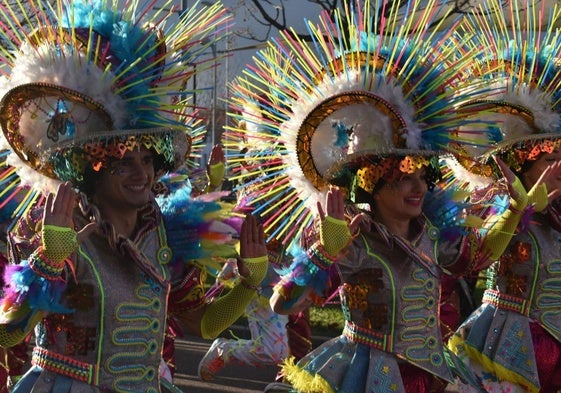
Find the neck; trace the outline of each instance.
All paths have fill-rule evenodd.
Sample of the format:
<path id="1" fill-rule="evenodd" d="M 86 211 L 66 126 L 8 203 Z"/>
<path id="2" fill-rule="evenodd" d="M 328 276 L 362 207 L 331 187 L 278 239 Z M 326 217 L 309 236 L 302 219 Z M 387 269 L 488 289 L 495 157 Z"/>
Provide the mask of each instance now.
<path id="1" fill-rule="evenodd" d="M 388 220 L 383 220 L 382 222 L 386 227 L 390 233 L 404 238 L 409 240 L 410 234 L 410 220 L 406 221 Z"/>
<path id="2" fill-rule="evenodd" d="M 117 234 L 121 235 L 129 239 L 134 233 L 138 219 L 138 209 L 123 209 L 122 207 L 118 208 L 109 204 L 100 203 L 95 205 L 98 207 L 100 214 L 102 220 L 110 223 L 114 228 Z"/>
<path id="3" fill-rule="evenodd" d="M 411 219 L 399 219 L 382 214 L 378 211 L 375 212 L 375 218 L 384 225 L 391 234 L 399 236 L 410 240 L 411 234 Z"/>

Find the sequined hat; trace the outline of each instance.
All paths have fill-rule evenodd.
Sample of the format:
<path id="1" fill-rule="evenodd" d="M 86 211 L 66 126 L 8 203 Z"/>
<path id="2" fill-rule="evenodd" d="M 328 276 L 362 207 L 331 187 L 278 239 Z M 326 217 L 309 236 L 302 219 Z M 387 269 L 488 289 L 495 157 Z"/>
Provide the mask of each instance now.
<path id="1" fill-rule="evenodd" d="M 472 146 L 471 154 L 476 156 L 476 160 L 465 160 L 461 163 L 473 174 L 494 178 L 502 176 L 491 157 L 498 156 L 515 172 L 520 171 L 525 163 L 535 160 L 543 153 L 549 153 L 561 146 L 561 69 L 559 60 L 561 55 L 561 38 L 556 27 L 561 21 L 561 10 L 556 6 L 551 8 L 539 7 L 531 0 L 507 2 L 492 0 L 483 3 L 463 18 L 456 33 L 462 36 L 470 51 L 475 48 L 479 52 L 471 66 L 475 82 L 468 88 L 470 99 L 459 109 L 469 119 L 475 119 L 484 137 L 477 146 Z M 516 17 L 522 9 L 537 9 L 523 18 Z"/>
<path id="2" fill-rule="evenodd" d="M 461 120 L 454 112 L 456 98 L 452 89 L 454 81 L 463 81 L 464 60 L 449 61 L 446 53 L 437 50 L 447 34 L 438 35 L 427 27 L 436 22 L 431 18 L 447 8 L 443 2 L 435 1 L 424 2 L 408 1 L 403 4 L 404 12 L 398 13 L 399 2 L 348 2 L 343 12 L 323 13 L 317 24 L 309 21 L 307 25 L 312 41 L 303 41 L 291 31 L 281 32 L 280 38 L 271 40 L 267 48 L 258 52 L 253 63 L 233 83 L 230 116 L 238 121 L 249 115 L 242 107 L 250 100 L 269 115 L 262 119 L 259 133 L 232 127 L 224 133 L 224 146 L 236 146 L 247 133 L 256 142 L 254 159 L 251 166 L 244 168 L 240 159 L 234 155 L 228 157 L 234 173 L 251 175 L 252 167 L 264 173 L 260 188 L 253 190 L 256 200 L 261 201 L 275 189 L 284 191 L 269 202 L 259 204 L 258 211 L 276 212 L 265 221 L 265 231 L 273 238 L 288 242 L 297 237 L 313 220 L 317 202 L 324 200 L 323 195 L 328 184 L 338 184 L 351 190 L 356 186 L 370 193 L 379 179 L 394 180 L 421 167 L 433 168 L 436 177 L 438 170 L 437 156 L 448 144 Z M 417 17 L 407 19 L 409 12 Z"/>
<path id="3" fill-rule="evenodd" d="M 85 173 L 106 167 L 111 159 L 121 158 L 127 151 L 144 147 L 157 153 L 160 173 L 170 171 L 185 163 L 193 141 L 203 131 L 194 106 L 188 103 L 192 94 L 186 87 L 188 79 L 196 72 L 200 72 L 212 66 L 213 60 L 204 53 L 223 34 L 230 17 L 219 1 L 208 7 L 199 6 L 198 2 L 191 8 L 180 13 L 172 0 L 167 0 L 156 10 L 151 2 L 110 0 L 58 0 L 53 7 L 45 0 L 34 0 L 14 5 L 5 4 L 0 19 L 4 37 L 10 37 L 10 42 L 2 47 L 2 55 L 7 66 L 0 80 L 0 120 L 7 147 L 15 153 L 7 161 L 17 169 L 21 181 L 43 191 L 50 191 L 58 181 L 70 181 L 79 189 L 84 189 Z M 25 25 L 16 18 L 23 10 Z M 198 63 L 196 71 L 189 65 Z"/>

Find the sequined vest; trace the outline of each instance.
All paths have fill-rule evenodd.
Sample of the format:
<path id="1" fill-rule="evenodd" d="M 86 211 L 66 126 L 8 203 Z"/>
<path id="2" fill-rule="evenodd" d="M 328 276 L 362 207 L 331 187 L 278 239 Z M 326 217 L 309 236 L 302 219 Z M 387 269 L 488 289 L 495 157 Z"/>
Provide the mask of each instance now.
<path id="1" fill-rule="evenodd" d="M 344 314 L 347 321 L 344 334 L 350 339 L 393 354 L 431 373 L 449 381 L 453 379 L 445 359 L 438 318 L 439 312 L 440 281 L 441 269 L 434 261 L 435 240 L 429 237 L 429 227 L 424 227 L 416 240 L 412 243 L 391 235 L 380 226 L 374 231 L 369 231 L 354 240 L 351 253 L 338 263 L 343 284 L 340 292 Z"/>
<path id="2" fill-rule="evenodd" d="M 162 255 L 166 249 L 162 234 L 163 226 L 160 222 L 159 226 L 149 225 L 135 243 L 129 241 L 121 244 L 119 253 L 110 247 L 106 237 L 98 233 L 92 234 L 73 257 L 75 272 L 76 281 L 70 277 L 63 297 L 66 304 L 75 311 L 69 314 L 51 314 L 37 327 L 37 344 L 33 351 L 32 363 L 98 387 L 103 391 L 130 392 L 159 392 L 159 368 L 162 354 L 169 287 L 166 277 L 167 273 Z"/>
<path id="3" fill-rule="evenodd" d="M 538 225 L 532 225 L 531 230 L 519 234 L 513 238 L 503 256 L 489 269 L 490 285 L 489 289 L 485 292 L 483 301 L 505 309 L 517 312 L 534 320 L 561 342 L 561 233 L 553 230 L 548 224 L 539 222 L 545 219 L 540 215 L 534 215 L 534 219 L 538 220 Z"/>

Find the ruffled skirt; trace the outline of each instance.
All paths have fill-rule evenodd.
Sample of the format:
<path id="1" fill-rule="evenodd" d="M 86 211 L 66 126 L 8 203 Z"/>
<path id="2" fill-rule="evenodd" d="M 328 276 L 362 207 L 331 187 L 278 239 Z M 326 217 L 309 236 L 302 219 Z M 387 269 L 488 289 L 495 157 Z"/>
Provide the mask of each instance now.
<path id="1" fill-rule="evenodd" d="M 372 392 L 381 393 L 411 392 L 419 393 L 444 392 L 447 382 L 419 368 L 399 361 L 395 355 L 375 349 L 363 344 L 353 342 L 343 335 L 326 342 L 305 356 L 296 364 L 288 360 L 283 367 L 283 374 L 296 392 L 309 393 L 328 393 L 332 392 L 345 393 L 368 393 Z"/>

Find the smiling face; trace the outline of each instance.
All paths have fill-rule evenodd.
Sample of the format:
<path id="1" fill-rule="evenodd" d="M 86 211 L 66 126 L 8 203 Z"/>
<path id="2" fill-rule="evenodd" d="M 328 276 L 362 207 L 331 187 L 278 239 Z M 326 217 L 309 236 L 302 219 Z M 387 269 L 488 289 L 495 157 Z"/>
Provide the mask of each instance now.
<path id="1" fill-rule="evenodd" d="M 548 166 L 560 160 L 561 160 L 561 150 L 555 150 L 551 153 L 542 153 L 537 160 L 536 160 L 521 174 L 521 180 L 524 186 L 527 190 L 531 189 L 544 171 Z M 546 179 L 545 183 L 548 193 L 554 190 L 561 190 L 561 178 L 556 178 L 554 179 Z"/>
<path id="2" fill-rule="evenodd" d="M 152 188 L 155 177 L 153 153 L 145 148 L 138 150 L 126 152 L 123 158 L 119 160 L 115 160 L 109 163 L 109 168 L 102 173 L 96 184 L 94 199 L 97 205 L 101 208 L 124 212 L 132 211 L 134 212 L 149 202 Z"/>
<path id="3" fill-rule="evenodd" d="M 423 203 L 428 188 L 425 176 L 425 169 L 423 168 L 411 174 L 404 174 L 400 180 L 391 183 L 387 183 L 374 193 L 375 208 L 377 215 L 385 225 L 391 225 L 391 223 L 409 224 L 410 220 L 421 215 Z"/>

